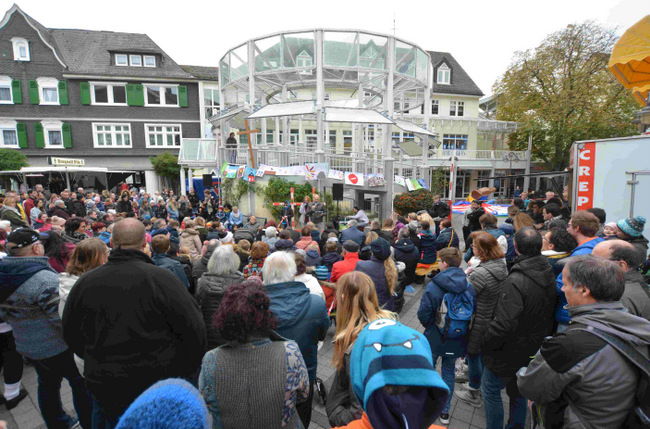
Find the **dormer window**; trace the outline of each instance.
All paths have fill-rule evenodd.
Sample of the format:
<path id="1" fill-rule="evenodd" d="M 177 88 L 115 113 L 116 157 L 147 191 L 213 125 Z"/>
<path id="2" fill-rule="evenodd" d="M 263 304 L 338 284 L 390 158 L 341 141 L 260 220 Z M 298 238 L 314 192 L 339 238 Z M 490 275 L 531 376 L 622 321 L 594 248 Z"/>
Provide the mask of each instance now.
<path id="1" fill-rule="evenodd" d="M 120 66 L 128 66 L 128 55 L 124 54 L 115 54 L 115 65 Z"/>
<path id="2" fill-rule="evenodd" d="M 310 67 L 313 65 L 312 58 L 304 49 L 297 57 L 297 62 L 296 66 L 299 67 Z"/>
<path id="3" fill-rule="evenodd" d="M 437 76 L 437 84 L 446 84 L 446 85 L 450 84 L 450 81 L 451 69 L 444 63 L 438 67 Z"/>
<path id="4" fill-rule="evenodd" d="M 139 55 L 129 55 L 129 58 L 130 66 L 141 67 L 142 65 L 142 57 Z"/>
<path id="5" fill-rule="evenodd" d="M 152 55 L 145 55 L 144 58 L 144 66 L 147 67 L 156 67 L 156 57 Z"/>
<path id="6" fill-rule="evenodd" d="M 12 38 L 11 40 L 13 45 L 14 57 L 14 61 L 30 61 L 29 43 L 26 39 L 20 38 Z"/>

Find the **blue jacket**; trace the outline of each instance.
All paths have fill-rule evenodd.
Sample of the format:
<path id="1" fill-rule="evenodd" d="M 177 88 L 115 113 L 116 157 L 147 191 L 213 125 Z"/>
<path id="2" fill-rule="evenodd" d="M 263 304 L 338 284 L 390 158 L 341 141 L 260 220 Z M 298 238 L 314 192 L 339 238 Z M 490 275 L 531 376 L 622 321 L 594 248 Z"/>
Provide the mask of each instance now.
<path id="1" fill-rule="evenodd" d="M 423 231 L 420 235 L 419 233 L 420 243 L 420 263 L 427 264 L 432 264 L 436 262 L 437 256 L 437 252 L 436 237 L 430 229 L 427 234 Z"/>
<path id="2" fill-rule="evenodd" d="M 356 226 L 352 228 L 347 228 L 341 232 L 339 242 L 343 245 L 347 240 L 351 240 L 357 243 L 361 247 L 363 246 L 365 239 L 364 233 L 360 231 Z"/>
<path id="3" fill-rule="evenodd" d="M 185 286 L 185 287 L 189 289 L 189 282 L 187 277 L 180 262 L 173 259 L 168 255 L 164 254 L 152 254 L 151 258 L 155 265 L 166 269 L 174 273 L 181 281 Z"/>
<path id="4" fill-rule="evenodd" d="M 468 337 L 448 339 L 443 343 L 441 334 L 439 329 L 435 323 L 435 316 L 445 294 L 450 293 L 458 294 L 464 292 L 467 288 L 473 296 L 476 297 L 476 293 L 472 285 L 468 283 L 467 278 L 464 272 L 461 268 L 451 267 L 437 274 L 427 286 L 421 300 L 417 315 L 420 322 L 425 328 L 424 334 L 430 344 L 433 356 L 448 356 L 461 357 L 465 355 L 467 351 Z"/>
<path id="5" fill-rule="evenodd" d="M 568 305 L 565 294 L 560 290 L 563 286 L 563 281 L 562 272 L 556 277 L 556 284 L 557 302 L 555 310 L 555 320 L 560 323 L 567 324 L 569 323 L 571 319 L 569 315 L 568 310 L 563 307 Z M 592 253 L 594 247 L 601 242 L 605 241 L 602 237 L 597 237 L 589 241 L 580 245 L 574 249 L 570 256 L 574 256 L 590 254 Z"/>
<path id="6" fill-rule="evenodd" d="M 234 225 L 239 225 L 243 224 L 243 215 L 241 211 L 238 211 L 237 215 L 233 212 L 230 213 L 229 218 L 230 223 Z"/>
<path id="7" fill-rule="evenodd" d="M 309 289 L 301 282 L 291 282 L 266 285 L 266 290 L 271 302 L 270 309 L 275 315 L 278 321 L 277 333 L 285 338 L 294 340 L 298 345 L 305 361 L 309 374 L 310 381 L 315 380 L 317 368 L 318 342 L 324 340 L 330 325 L 330 321 L 325 301 L 317 295 L 310 294 Z"/>
<path id="8" fill-rule="evenodd" d="M 309 250 L 306 252 L 306 256 L 305 261 L 307 266 L 309 267 L 313 266 L 314 267 L 318 266 L 322 264 L 322 259 L 317 250 Z"/>
<path id="9" fill-rule="evenodd" d="M 17 350 L 21 355 L 34 360 L 41 360 L 55 356 L 64 352 L 69 348 L 64 340 L 61 320 L 58 313 L 59 299 L 59 281 L 58 274 L 49 266 L 47 257 L 5 257 L 0 264 L 0 316 L 12 326 Z"/>
<path id="10" fill-rule="evenodd" d="M 458 235 L 454 230 L 450 227 L 440 231 L 440 232 L 436 239 L 436 245 L 438 250 L 448 247 L 452 247 L 459 248 L 459 240 Z"/>
<path id="11" fill-rule="evenodd" d="M 394 296 L 389 292 L 385 272 L 384 263 L 372 255 L 370 260 L 361 260 L 356 264 L 355 271 L 363 272 L 371 278 L 374 284 L 378 299 L 379 306 L 387 310 L 392 311 L 394 310 Z"/>

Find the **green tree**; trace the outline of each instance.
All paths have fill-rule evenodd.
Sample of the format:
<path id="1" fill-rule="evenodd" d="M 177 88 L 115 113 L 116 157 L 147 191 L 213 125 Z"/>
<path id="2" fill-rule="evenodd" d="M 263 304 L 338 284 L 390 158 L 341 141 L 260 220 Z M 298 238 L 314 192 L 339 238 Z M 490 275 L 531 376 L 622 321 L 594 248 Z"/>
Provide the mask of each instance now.
<path id="1" fill-rule="evenodd" d="M 168 152 L 164 152 L 156 157 L 150 157 L 151 163 L 157 175 L 163 178 L 166 186 L 171 187 L 178 191 L 178 185 L 180 182 L 179 175 L 180 177 L 180 166 L 178 163 L 178 157 Z"/>
<path id="2" fill-rule="evenodd" d="M 294 202 L 301 202 L 307 195 L 311 196 L 312 188 L 310 183 L 300 184 L 290 182 L 280 177 L 272 177 L 264 188 L 260 190 L 264 198 L 264 201 L 274 216 L 277 218 L 282 207 L 280 206 L 273 206 L 273 203 L 290 200 L 290 188 L 294 187 Z"/>
<path id="3" fill-rule="evenodd" d="M 435 195 L 435 194 L 444 195 L 445 191 L 449 186 L 449 182 L 447 178 L 446 171 L 443 167 L 432 170 L 431 175 L 431 193 Z"/>
<path id="4" fill-rule="evenodd" d="M 533 136 L 532 158 L 543 161 L 547 168 L 559 170 L 568 166 L 570 149 L 573 141 L 617 137 L 635 134 L 636 130 L 631 122 L 637 107 L 631 94 L 606 70 L 609 56 L 617 39 L 614 29 L 604 28 L 591 21 L 578 24 L 573 24 L 546 37 L 539 47 L 522 52 L 516 52 L 513 62 L 506 72 L 494 85 L 493 92 L 499 94 L 497 119 L 519 122 L 520 126 L 510 136 L 510 148 L 517 150 L 526 150 L 529 136 Z"/>
<path id="5" fill-rule="evenodd" d="M 15 149 L 2 148 L 0 151 L 0 171 L 14 170 L 18 170 L 23 167 L 28 167 L 27 157 L 19 151 Z"/>

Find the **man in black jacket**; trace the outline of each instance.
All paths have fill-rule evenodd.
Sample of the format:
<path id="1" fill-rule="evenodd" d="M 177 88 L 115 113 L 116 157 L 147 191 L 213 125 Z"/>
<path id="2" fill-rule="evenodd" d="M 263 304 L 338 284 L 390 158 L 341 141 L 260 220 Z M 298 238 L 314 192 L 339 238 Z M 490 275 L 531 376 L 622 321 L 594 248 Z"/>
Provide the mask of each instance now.
<path id="1" fill-rule="evenodd" d="M 522 367 L 526 367 L 539 348 L 544 338 L 552 334 L 554 309 L 556 300 L 555 276 L 553 270 L 545 257 L 541 253 L 543 241 L 539 233 L 532 227 L 524 227 L 515 234 L 515 249 L 519 255 L 504 283 L 501 295 L 496 307 L 492 321 L 482 338 L 483 361 L 486 367 L 483 374 L 481 385 L 484 400 L 487 424 L 489 428 L 503 427 L 504 416 L 501 391 L 504 387 L 510 399 L 509 427 L 524 427 L 526 416 L 526 399 L 518 392 L 516 373 Z"/>
<path id="2" fill-rule="evenodd" d="M 435 231 L 436 237 L 439 233 L 439 227 L 440 223 L 443 219 L 448 217 L 451 211 L 449 205 L 446 203 L 441 201 L 441 195 L 433 195 L 433 205 L 430 211 L 429 210 L 429 215 L 434 219 L 435 225 Z"/>
<path id="3" fill-rule="evenodd" d="M 409 238 L 409 232 L 408 228 L 402 228 L 398 234 L 398 241 L 393 244 L 395 261 L 402 262 L 406 265 L 403 276 L 398 283 L 395 289 L 397 296 L 395 299 L 395 307 L 394 311 L 399 314 L 404 304 L 404 293 L 406 286 L 413 284 L 416 278 L 415 273 L 419 259 L 419 250 Z"/>
<path id="4" fill-rule="evenodd" d="M 73 352 L 85 360 L 86 385 L 93 397 L 93 428 L 115 427 L 120 416 L 139 394 L 157 381 L 173 377 L 196 380 L 206 346 L 206 332 L 201 313 L 196 303 L 180 280 L 163 268 L 155 266 L 149 256 L 143 252 L 148 248 L 143 224 L 135 219 L 125 219 L 114 226 L 111 242 L 113 250 L 106 264 L 83 275 L 78 281 L 69 296 L 63 316 L 64 339 Z"/>

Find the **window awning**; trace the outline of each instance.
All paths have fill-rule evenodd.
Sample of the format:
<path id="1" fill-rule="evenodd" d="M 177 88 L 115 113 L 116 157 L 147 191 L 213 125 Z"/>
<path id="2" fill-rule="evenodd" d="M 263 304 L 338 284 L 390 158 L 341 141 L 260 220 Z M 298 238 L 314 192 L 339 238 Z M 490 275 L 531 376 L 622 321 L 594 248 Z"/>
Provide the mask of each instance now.
<path id="1" fill-rule="evenodd" d="M 246 111 L 246 107 L 243 106 L 232 109 L 224 111 L 219 115 L 212 116 L 208 119 L 212 124 L 219 125 L 219 122 L 223 120 L 228 120 L 232 118 L 241 113 Z"/>
<path id="2" fill-rule="evenodd" d="M 436 134 L 410 122 L 398 119 L 393 119 L 396 126 L 404 131 L 409 132 L 416 134 L 425 135 L 432 137 L 436 137 Z"/>
<path id="3" fill-rule="evenodd" d="M 360 123 L 383 124 L 394 124 L 393 120 L 382 115 L 375 110 L 367 109 L 339 108 L 341 107 L 327 107 L 325 110 L 325 122 L 341 122 Z"/>
<path id="4" fill-rule="evenodd" d="M 314 102 L 310 100 L 311 101 L 301 101 L 285 103 L 271 104 L 265 106 L 247 116 L 246 119 L 256 119 L 273 117 L 292 116 L 311 114 L 315 113 L 315 106 Z"/>

